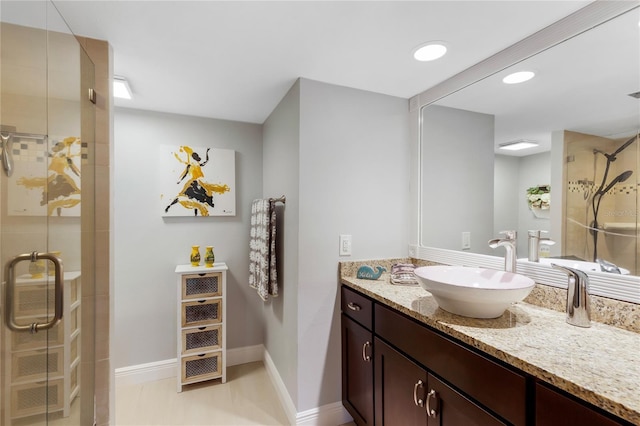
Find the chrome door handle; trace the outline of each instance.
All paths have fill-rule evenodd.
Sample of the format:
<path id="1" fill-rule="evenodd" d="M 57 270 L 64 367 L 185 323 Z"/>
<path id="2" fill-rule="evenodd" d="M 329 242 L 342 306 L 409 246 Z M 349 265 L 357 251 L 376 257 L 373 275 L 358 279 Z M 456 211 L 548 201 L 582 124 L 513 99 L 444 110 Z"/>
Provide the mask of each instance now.
<path id="1" fill-rule="evenodd" d="M 372 344 L 368 341 L 367 341 L 363 344 L 362 351 L 362 357 L 364 361 L 369 362 L 371 361 L 371 357 L 366 353 L 366 348 L 370 346 Z"/>
<path id="2" fill-rule="evenodd" d="M 437 394 L 435 390 L 431 389 L 426 398 L 426 411 L 428 416 L 433 418 L 437 417 L 437 413 L 436 409 L 432 409 L 430 405 L 430 403 L 432 396 L 436 401 L 437 399 Z"/>
<path id="3" fill-rule="evenodd" d="M 418 380 L 414 385 L 413 396 L 414 404 L 419 407 L 423 407 L 424 406 L 424 402 L 423 400 L 418 398 L 417 395 L 418 388 L 422 388 L 423 382 L 422 380 Z"/>
<path id="4" fill-rule="evenodd" d="M 5 290 L 5 298 L 6 302 L 5 313 L 5 321 L 9 329 L 16 332 L 26 332 L 35 333 L 41 330 L 51 329 L 62 319 L 63 311 L 63 264 L 61 259 L 50 253 L 39 253 L 33 252 L 16 256 L 8 262 L 5 267 L 5 275 L 6 279 Z M 54 265 L 55 274 L 54 297 L 54 314 L 50 321 L 43 323 L 35 322 L 29 325 L 21 325 L 16 322 L 13 313 L 15 278 L 14 268 L 17 263 L 27 260 L 34 262 L 41 259 L 50 260 Z"/>

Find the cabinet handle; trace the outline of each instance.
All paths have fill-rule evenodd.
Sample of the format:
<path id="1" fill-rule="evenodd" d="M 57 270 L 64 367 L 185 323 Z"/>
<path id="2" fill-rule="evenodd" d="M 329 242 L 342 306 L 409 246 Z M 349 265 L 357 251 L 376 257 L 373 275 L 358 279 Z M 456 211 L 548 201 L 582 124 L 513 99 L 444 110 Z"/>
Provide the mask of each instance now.
<path id="1" fill-rule="evenodd" d="M 428 416 L 433 418 L 437 417 L 437 413 L 436 409 L 432 409 L 430 406 L 430 400 L 432 396 L 437 402 L 437 394 L 435 390 L 431 389 L 426 398 L 426 411 Z"/>
<path id="2" fill-rule="evenodd" d="M 424 404 L 423 400 L 418 398 L 417 395 L 418 388 L 422 388 L 423 382 L 422 380 L 418 380 L 415 384 L 414 386 L 413 395 L 414 404 L 419 407 L 423 407 L 425 405 Z"/>
<path id="3" fill-rule="evenodd" d="M 349 302 L 347 306 L 348 306 L 348 308 L 354 311 L 360 311 L 361 309 L 361 307 L 359 305 L 352 302 Z"/>
<path id="4" fill-rule="evenodd" d="M 371 358 L 368 354 L 367 356 L 366 349 L 367 347 L 371 346 L 371 342 L 367 341 L 363 344 L 362 353 L 362 357 L 364 361 L 369 362 L 371 361 Z"/>

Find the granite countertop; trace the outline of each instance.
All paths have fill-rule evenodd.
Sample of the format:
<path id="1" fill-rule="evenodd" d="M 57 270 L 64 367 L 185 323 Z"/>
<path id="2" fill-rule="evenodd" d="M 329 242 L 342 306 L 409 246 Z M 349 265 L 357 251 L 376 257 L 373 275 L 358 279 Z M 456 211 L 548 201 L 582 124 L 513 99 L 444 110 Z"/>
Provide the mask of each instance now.
<path id="1" fill-rule="evenodd" d="M 451 314 L 439 308 L 432 296 L 419 286 L 402 286 L 389 283 L 389 274 L 383 274 L 379 280 L 365 280 L 347 276 L 341 276 L 341 283 L 363 293 L 380 302 L 487 353 L 517 368 L 635 424 L 640 424 L 640 334 L 595 322 L 587 329 L 566 324 L 564 313 L 522 302 L 514 304 L 501 317 L 494 319 L 473 319 Z"/>

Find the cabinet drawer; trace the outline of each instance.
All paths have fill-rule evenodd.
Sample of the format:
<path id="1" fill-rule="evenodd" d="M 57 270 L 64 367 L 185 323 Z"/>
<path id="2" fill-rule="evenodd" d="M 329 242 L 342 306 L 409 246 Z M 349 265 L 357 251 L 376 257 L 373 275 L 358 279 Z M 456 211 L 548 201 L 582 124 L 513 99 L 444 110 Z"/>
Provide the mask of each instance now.
<path id="1" fill-rule="evenodd" d="M 220 377 L 222 374 L 222 356 L 221 352 L 216 352 L 199 355 L 196 355 L 182 358 L 181 375 L 182 383 L 195 382 Z"/>
<path id="2" fill-rule="evenodd" d="M 202 300 L 182 303 L 182 327 L 206 325 L 209 325 L 213 323 L 218 323 L 222 321 L 222 300 L 219 299 Z"/>
<path id="3" fill-rule="evenodd" d="M 377 334 L 467 395 L 472 395 L 475 400 L 515 425 L 524 425 L 526 418 L 526 381 L 525 377 L 436 333 L 425 326 L 405 317 L 386 307 L 375 305 L 375 330 Z"/>
<path id="4" fill-rule="evenodd" d="M 373 304 L 371 300 L 347 287 L 342 286 L 341 309 L 345 314 L 370 330 L 372 329 L 372 322 Z"/>
<path id="5" fill-rule="evenodd" d="M 65 319 L 64 317 L 56 326 L 51 329 L 32 334 L 30 333 L 11 333 L 11 351 L 18 351 L 36 349 L 42 348 L 48 345 L 51 346 L 56 346 L 64 344 L 64 328 L 63 323 Z M 20 321 L 26 323 L 30 323 L 34 322 L 43 323 L 47 322 L 47 318 L 37 318 L 29 319 L 29 321 Z"/>
<path id="6" fill-rule="evenodd" d="M 594 426 L 611 426 L 622 425 L 623 423 L 615 421 L 603 415 L 586 405 L 576 401 L 557 392 L 540 383 L 536 383 L 535 412 L 536 417 L 535 426 L 581 426 L 585 425 Z"/>
<path id="7" fill-rule="evenodd" d="M 429 403 L 429 409 L 434 411 L 429 419 L 434 418 L 436 425 L 449 426 L 467 425 L 498 426 L 506 426 L 506 424 L 495 417 L 457 391 L 430 374 L 428 374 L 428 390 L 434 394 L 427 393 L 425 403 Z"/>
<path id="8" fill-rule="evenodd" d="M 16 284 L 14 292 L 14 317 L 29 316 L 43 316 L 50 312 L 53 316 L 55 295 L 54 290 L 54 283 L 52 279 L 50 285 L 44 284 Z"/>
<path id="9" fill-rule="evenodd" d="M 210 273 L 206 273 L 186 275 L 182 275 L 182 282 L 181 291 L 183 300 L 200 298 L 217 297 L 222 295 L 222 273 L 218 272 L 214 272 Z"/>
<path id="10" fill-rule="evenodd" d="M 64 373 L 64 347 L 59 347 L 39 350 L 20 352 L 14 352 L 12 355 L 11 376 L 13 381 L 20 381 L 46 379 L 47 375 L 52 376 L 62 376 Z"/>
<path id="11" fill-rule="evenodd" d="M 214 326 L 202 327 L 182 330 L 182 354 L 200 353 L 204 350 L 216 350 L 221 348 L 222 342 L 222 327 L 219 325 Z"/>
<path id="12" fill-rule="evenodd" d="M 63 379 L 58 379 L 47 382 L 40 382 L 11 386 L 11 417 L 21 417 L 61 410 L 64 405 L 64 390 Z"/>

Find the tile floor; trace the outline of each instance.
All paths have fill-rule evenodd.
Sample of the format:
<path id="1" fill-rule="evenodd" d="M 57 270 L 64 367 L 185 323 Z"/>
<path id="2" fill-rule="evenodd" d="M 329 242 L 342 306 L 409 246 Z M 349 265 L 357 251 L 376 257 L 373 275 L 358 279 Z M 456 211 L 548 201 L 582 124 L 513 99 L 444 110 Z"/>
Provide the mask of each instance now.
<path id="1" fill-rule="evenodd" d="M 209 382 L 184 387 L 182 393 L 177 393 L 175 379 L 167 379 L 145 384 L 116 387 L 116 420 L 114 424 L 118 426 L 169 425 L 175 426 L 182 425 L 232 426 L 247 425 L 289 425 L 285 412 L 280 403 L 268 374 L 261 361 L 230 367 L 227 371 L 227 383 Z M 342 426 L 355 426 L 354 422 Z"/>
<path id="2" fill-rule="evenodd" d="M 213 382 L 205 382 L 184 387 L 182 393 L 177 393 L 175 378 L 137 385 L 120 386 L 116 388 L 116 418 L 114 424 L 118 426 L 169 425 L 196 425 L 219 426 L 254 425 L 289 425 L 285 412 L 281 405 L 262 362 L 255 362 L 227 368 L 227 383 Z"/>

